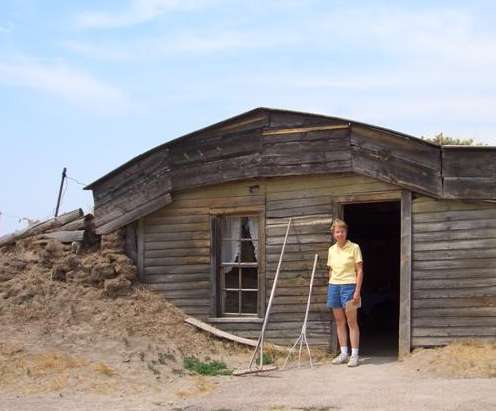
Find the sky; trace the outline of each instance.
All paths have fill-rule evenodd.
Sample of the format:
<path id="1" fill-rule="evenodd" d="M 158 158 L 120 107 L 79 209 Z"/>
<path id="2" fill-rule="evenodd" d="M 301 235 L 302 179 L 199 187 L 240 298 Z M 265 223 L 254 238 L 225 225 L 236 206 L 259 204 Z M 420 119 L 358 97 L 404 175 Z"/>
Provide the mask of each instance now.
<path id="1" fill-rule="evenodd" d="M 375 124 L 416 136 L 433 136 L 441 132 L 452 137 L 471 138 L 484 144 L 496 145 L 496 1 L 372 1 L 220 0 L 0 0 L 0 168 L 0 235 L 25 226 L 27 219 L 41 219 L 53 216 L 62 169 L 67 166 L 70 179 L 63 194 L 62 212 L 80 207 L 89 213 L 93 204 L 91 192 L 82 191 L 82 184 L 90 183 L 138 154 L 178 136 L 259 106 L 314 112 Z"/>

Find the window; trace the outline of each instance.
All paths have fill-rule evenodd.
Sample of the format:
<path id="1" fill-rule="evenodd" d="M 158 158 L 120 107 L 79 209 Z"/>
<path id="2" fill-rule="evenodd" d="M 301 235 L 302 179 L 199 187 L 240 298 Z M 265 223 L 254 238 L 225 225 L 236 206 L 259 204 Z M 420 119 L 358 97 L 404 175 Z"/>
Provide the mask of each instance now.
<path id="1" fill-rule="evenodd" d="M 258 262 L 259 250 L 259 226 L 257 216 L 221 216 L 220 221 L 220 238 L 218 239 L 220 248 L 220 263 L 217 269 L 219 277 L 219 293 L 221 316 L 256 316 L 258 311 L 259 285 L 259 266 Z"/>

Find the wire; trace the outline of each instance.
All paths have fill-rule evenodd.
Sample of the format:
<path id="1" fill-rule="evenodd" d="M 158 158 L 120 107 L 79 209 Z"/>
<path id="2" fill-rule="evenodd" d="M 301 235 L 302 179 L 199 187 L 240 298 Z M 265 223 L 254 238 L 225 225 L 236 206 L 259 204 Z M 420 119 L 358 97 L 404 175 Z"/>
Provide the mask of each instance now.
<path id="1" fill-rule="evenodd" d="M 70 180 L 82 186 L 87 186 L 88 184 L 83 183 L 74 178 L 67 175 L 66 174 L 66 179 Z"/>

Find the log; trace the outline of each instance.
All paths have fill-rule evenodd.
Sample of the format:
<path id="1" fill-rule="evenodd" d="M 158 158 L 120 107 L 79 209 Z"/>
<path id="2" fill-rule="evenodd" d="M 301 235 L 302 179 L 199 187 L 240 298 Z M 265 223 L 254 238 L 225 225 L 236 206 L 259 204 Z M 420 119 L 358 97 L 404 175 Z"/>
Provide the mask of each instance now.
<path id="1" fill-rule="evenodd" d="M 60 227 L 59 227 L 57 231 L 70 231 L 81 230 L 85 229 L 86 224 L 87 216 L 85 216 L 78 219 L 68 223 Z"/>
<path id="2" fill-rule="evenodd" d="M 84 240 L 85 230 L 77 230 L 75 231 L 55 231 L 39 235 L 37 238 L 42 239 L 54 239 L 59 241 L 63 243 L 71 243 L 75 241 L 80 242 Z"/>
<path id="3" fill-rule="evenodd" d="M 62 226 L 82 217 L 83 213 L 82 209 L 77 209 L 72 211 L 32 225 L 22 230 L 0 237 L 0 247 L 6 245 L 10 244 L 22 239 L 32 236 L 44 233 L 48 231 Z"/>
<path id="4" fill-rule="evenodd" d="M 242 344 L 254 347 L 257 346 L 257 341 L 237 336 L 221 330 L 193 317 L 189 317 L 185 319 L 186 323 L 196 327 L 202 330 L 210 333 L 220 338 L 222 338 Z M 288 348 L 275 345 L 272 345 L 274 349 L 282 351 L 286 351 Z"/>
<path id="5" fill-rule="evenodd" d="M 222 338 L 239 343 L 245 345 L 251 346 L 253 347 L 257 345 L 257 341 L 252 340 L 240 337 L 234 335 L 218 329 L 202 321 L 191 317 L 185 319 L 186 323 L 196 327 L 202 330 L 210 333 L 220 338 Z"/>

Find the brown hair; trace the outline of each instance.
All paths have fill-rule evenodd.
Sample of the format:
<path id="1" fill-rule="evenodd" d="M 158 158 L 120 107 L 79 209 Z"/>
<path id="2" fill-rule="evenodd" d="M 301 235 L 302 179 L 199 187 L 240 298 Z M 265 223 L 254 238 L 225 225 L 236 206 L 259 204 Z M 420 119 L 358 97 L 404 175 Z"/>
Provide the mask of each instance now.
<path id="1" fill-rule="evenodd" d="M 336 218 L 333 222 L 330 228 L 332 233 L 334 233 L 334 230 L 338 227 L 345 228 L 343 229 L 348 230 L 348 226 L 345 221 L 344 221 L 340 219 Z"/>

